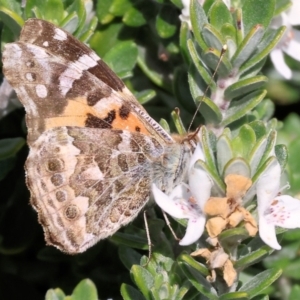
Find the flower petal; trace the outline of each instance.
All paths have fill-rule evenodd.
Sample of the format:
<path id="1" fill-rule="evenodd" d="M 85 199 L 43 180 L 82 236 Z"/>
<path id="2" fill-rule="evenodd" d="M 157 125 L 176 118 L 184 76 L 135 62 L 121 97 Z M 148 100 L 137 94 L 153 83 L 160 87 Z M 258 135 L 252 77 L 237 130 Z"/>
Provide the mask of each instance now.
<path id="1" fill-rule="evenodd" d="M 287 195 L 282 195 L 284 196 L 279 196 L 275 198 L 270 208 L 267 212 L 270 212 L 265 217 L 268 223 L 271 223 L 278 226 L 285 228 L 296 228 L 300 227 L 300 200 L 299 200 Z"/>
<path id="2" fill-rule="evenodd" d="M 199 217 L 197 218 L 190 218 L 187 226 L 186 233 L 182 240 L 178 243 L 182 246 L 190 245 L 191 244 L 197 241 L 201 236 L 204 230 L 205 223 L 206 219 L 204 215 L 199 215 Z"/>
<path id="3" fill-rule="evenodd" d="M 189 165 L 189 170 L 191 170 L 194 166 L 194 165 L 200 158 L 203 161 L 205 161 L 205 159 L 203 151 L 201 146 L 199 142 L 196 147 L 192 156 L 191 157 Z"/>
<path id="4" fill-rule="evenodd" d="M 289 19 L 290 24 L 295 25 L 300 25 L 299 13 L 300 9 L 300 1 L 298 0 L 292 0 L 292 4 L 293 3 L 287 14 Z"/>
<path id="5" fill-rule="evenodd" d="M 269 209 L 273 201 L 279 192 L 280 184 L 281 169 L 277 159 L 274 158 L 267 170 L 262 174 L 260 176 L 257 183 L 256 187 L 257 195 L 258 209 L 258 213 L 260 217 L 264 216 L 266 211 Z"/>
<path id="6" fill-rule="evenodd" d="M 268 223 L 266 219 L 264 217 L 260 217 L 262 218 L 259 218 L 259 230 L 260 238 L 269 246 L 274 249 L 279 250 L 281 249 L 281 247 L 278 243 L 275 230 L 275 225 L 271 223 Z"/>
<path id="7" fill-rule="evenodd" d="M 192 194 L 201 210 L 204 211 L 204 207 L 208 199 L 210 198 L 211 194 L 211 189 L 213 185 L 213 182 L 204 170 L 198 166 L 192 167 L 189 173 L 189 186 Z"/>
<path id="8" fill-rule="evenodd" d="M 296 60 L 300 61 L 300 30 L 290 29 L 290 35 L 292 35 L 292 39 L 290 39 L 288 43 L 287 42 L 284 48 L 283 46 L 283 51 Z"/>
<path id="9" fill-rule="evenodd" d="M 277 48 L 278 49 L 274 49 L 270 54 L 270 57 L 276 69 L 281 75 L 287 79 L 290 79 L 292 76 L 292 72 L 290 68 L 287 65 L 284 60 L 284 58 L 282 50 Z"/>
<path id="10" fill-rule="evenodd" d="M 152 192 L 156 203 L 159 205 L 161 209 L 170 215 L 176 218 L 182 219 L 185 218 L 185 219 L 189 217 L 185 212 L 180 205 L 179 201 L 174 201 L 174 199 L 169 196 L 168 196 L 159 189 L 157 187 L 155 184 L 152 184 Z M 177 185 L 172 192 L 173 196 L 177 193 L 178 196 L 180 196 L 184 187 L 180 185 Z"/>

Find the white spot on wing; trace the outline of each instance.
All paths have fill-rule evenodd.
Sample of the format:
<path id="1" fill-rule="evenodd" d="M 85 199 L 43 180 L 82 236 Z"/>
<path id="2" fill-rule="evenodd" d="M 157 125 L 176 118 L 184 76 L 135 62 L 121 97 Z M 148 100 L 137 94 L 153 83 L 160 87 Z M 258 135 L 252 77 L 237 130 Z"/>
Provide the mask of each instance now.
<path id="1" fill-rule="evenodd" d="M 53 38 L 57 40 L 63 41 L 67 39 L 67 34 L 65 32 L 58 28 L 55 28 L 55 34 Z"/>
<path id="2" fill-rule="evenodd" d="M 26 73 L 25 76 L 27 80 L 31 82 L 34 81 L 34 74 L 32 73 Z"/>
<path id="3" fill-rule="evenodd" d="M 70 63 L 67 69 L 60 75 L 59 80 L 60 84 L 59 87 L 61 92 L 64 97 L 71 88 L 72 88 L 73 82 L 81 77 L 84 70 L 87 70 L 97 65 L 97 62 L 90 56 L 86 54 L 85 54 L 81 56 L 80 56 L 77 61 Z"/>
<path id="4" fill-rule="evenodd" d="M 44 85 L 39 84 L 39 85 L 36 86 L 36 93 L 38 97 L 43 98 L 47 97 L 48 93 L 46 86 Z"/>
<path id="5" fill-rule="evenodd" d="M 94 52 L 92 52 L 91 51 L 90 56 L 93 60 L 98 61 L 102 59 Z"/>
<path id="6" fill-rule="evenodd" d="M 46 40 L 43 44 L 44 47 L 48 47 L 49 46 L 49 42 L 47 41 Z"/>

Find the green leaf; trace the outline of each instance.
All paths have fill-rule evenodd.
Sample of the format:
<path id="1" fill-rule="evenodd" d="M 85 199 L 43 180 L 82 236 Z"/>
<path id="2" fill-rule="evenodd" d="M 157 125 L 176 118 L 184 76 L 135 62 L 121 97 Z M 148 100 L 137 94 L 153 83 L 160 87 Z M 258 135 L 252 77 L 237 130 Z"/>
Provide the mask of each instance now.
<path id="1" fill-rule="evenodd" d="M 273 151 L 276 143 L 277 133 L 275 130 L 272 130 L 269 135 L 267 139 L 267 142 L 265 150 L 261 158 L 261 160 L 259 166 L 260 167 L 271 154 Z"/>
<path id="2" fill-rule="evenodd" d="M 84 279 L 76 286 L 72 294 L 72 300 L 83 300 L 81 299 L 90 300 L 98 300 L 97 290 L 95 284 L 89 279 Z"/>
<path id="3" fill-rule="evenodd" d="M 226 126 L 242 117 L 247 113 L 250 111 L 262 101 L 266 94 L 266 90 L 260 91 L 261 90 L 250 93 L 241 99 L 243 100 L 233 101 L 231 103 L 229 109 L 228 109 L 224 118 L 222 122 L 222 126 Z"/>
<path id="4" fill-rule="evenodd" d="M 190 38 L 191 38 L 191 34 L 189 28 L 189 26 L 187 22 L 181 22 L 181 25 L 179 39 L 180 51 L 183 57 L 186 64 L 187 65 L 191 64 L 190 63 L 190 57 L 187 43 Z"/>
<path id="5" fill-rule="evenodd" d="M 197 70 L 198 71 L 202 78 L 202 82 L 204 79 L 205 85 L 200 89 L 202 92 L 202 96 L 208 85 L 212 91 L 216 91 L 216 83 L 212 79 L 212 75 L 211 73 L 203 63 L 199 56 L 197 52 L 194 44 L 192 40 L 190 38 L 187 42 L 188 49 L 193 62 L 193 65 L 190 66 L 191 72 L 192 75 L 195 66 Z"/>
<path id="6" fill-rule="evenodd" d="M 238 228 L 233 228 L 225 230 L 218 236 L 218 238 L 222 245 L 226 244 L 228 245 L 232 245 L 236 243 L 238 241 L 242 241 L 248 238 L 249 238 L 249 234 L 247 230 L 243 227 L 236 227 Z"/>
<path id="7" fill-rule="evenodd" d="M 256 136 L 254 131 L 251 126 L 245 124 L 240 128 L 238 136 L 232 140 L 232 147 L 234 150 L 234 156 L 240 156 L 246 158 L 248 158 L 249 152 L 251 151 L 254 146 L 256 142 Z"/>
<path id="8" fill-rule="evenodd" d="M 243 292 L 230 292 L 226 294 L 224 294 L 218 299 L 223 300 L 231 300 L 235 299 L 242 300 L 248 300 L 249 298 L 247 293 Z"/>
<path id="9" fill-rule="evenodd" d="M 113 242 L 124 245 L 130 247 L 138 249 L 147 250 L 148 248 L 147 240 L 145 236 L 145 238 L 131 234 L 117 232 L 110 238 Z"/>
<path id="10" fill-rule="evenodd" d="M 207 50 L 208 47 L 202 37 L 201 32 L 204 25 L 208 23 L 208 21 L 205 13 L 201 5 L 198 0 L 192 0 L 190 5 L 190 17 L 194 35 L 196 40 L 198 44 L 202 50 Z"/>
<path id="11" fill-rule="evenodd" d="M 102 57 L 119 43 L 120 43 L 119 38 L 120 33 L 123 29 L 123 24 L 121 23 L 113 23 L 106 26 L 104 30 L 98 31 L 93 35 L 90 41 L 91 48 L 95 50 L 100 57 Z"/>
<path id="12" fill-rule="evenodd" d="M 217 292 L 214 288 L 200 273 L 190 266 L 184 263 L 179 263 L 180 266 L 187 278 L 198 291 L 209 299 L 214 300 L 218 300 L 219 298 Z"/>
<path id="13" fill-rule="evenodd" d="M 222 114 L 219 108 L 212 100 L 208 98 L 203 96 L 200 96 L 195 99 L 195 101 L 198 106 L 201 102 L 200 111 L 206 121 L 207 124 L 209 124 L 213 123 L 218 124 L 222 119 Z"/>
<path id="14" fill-rule="evenodd" d="M 154 279 L 149 271 L 148 271 L 142 267 L 137 265 L 133 265 L 131 269 L 131 275 L 135 283 L 138 287 L 139 289 L 147 300 L 152 300 L 151 293 L 151 289 L 154 285 Z"/>
<path id="15" fill-rule="evenodd" d="M 229 75 L 229 74 L 232 70 L 232 66 L 230 61 L 228 60 L 226 56 L 222 56 L 222 58 L 220 61 L 221 55 L 221 50 L 223 49 L 219 49 L 220 51 L 217 50 L 212 48 L 209 48 L 208 50 L 204 52 L 203 57 L 205 64 L 209 66 L 212 70 L 215 70 L 217 74 L 221 77 L 225 77 Z"/>
<path id="16" fill-rule="evenodd" d="M 79 23 L 79 19 L 77 13 L 75 12 L 73 12 L 69 14 L 59 23 L 59 26 L 63 28 L 67 31 L 71 33 L 73 33 L 75 32 L 77 28 Z"/>
<path id="17" fill-rule="evenodd" d="M 97 1 L 96 12 L 96 14 L 100 23 L 103 24 L 107 24 L 111 22 L 114 18 L 114 15 L 110 12 L 110 8 L 112 4 L 112 1 L 110 0 L 100 0 L 102 1 Z"/>
<path id="18" fill-rule="evenodd" d="M 137 265 L 141 263 L 140 262 L 142 255 L 136 251 L 131 248 L 124 246 L 120 245 L 118 251 L 119 257 L 125 267 L 126 267 L 129 271 L 132 266 L 132 265 L 137 264 Z"/>
<path id="19" fill-rule="evenodd" d="M 252 279 L 245 284 L 240 287 L 239 291 L 242 291 L 248 293 L 250 299 L 255 296 L 262 292 L 264 289 L 271 285 L 274 281 L 278 279 L 282 273 L 282 270 L 273 268 L 265 271 L 257 275 Z"/>
<path id="20" fill-rule="evenodd" d="M 281 167 L 281 170 L 284 170 L 288 161 L 288 150 L 286 146 L 287 145 L 276 145 L 275 148 L 275 154 Z"/>
<path id="21" fill-rule="evenodd" d="M 219 138 L 217 142 L 217 154 L 216 152 L 217 158 L 218 170 L 221 175 L 223 175 L 224 168 L 228 161 L 233 158 L 233 150 L 231 146 L 231 142 L 229 138 L 226 135 L 222 134 Z"/>
<path id="22" fill-rule="evenodd" d="M 258 115 L 258 118 L 262 121 L 269 121 L 273 115 L 275 110 L 275 107 L 274 102 L 268 99 L 264 99 L 255 109 Z"/>
<path id="23" fill-rule="evenodd" d="M 84 43 L 87 43 L 91 37 L 94 33 L 96 28 L 98 25 L 98 21 L 97 17 L 94 16 L 87 27 L 85 32 L 79 37 L 80 41 Z"/>
<path id="24" fill-rule="evenodd" d="M 245 269 L 250 266 L 261 261 L 266 257 L 269 255 L 269 247 L 267 246 L 263 247 L 260 248 L 260 249 L 251 252 L 246 255 L 244 255 L 236 261 L 235 260 L 234 267 L 237 269 Z"/>
<path id="25" fill-rule="evenodd" d="M 76 12 L 76 13 L 78 17 L 78 25 L 76 30 L 74 33 L 75 36 L 79 36 L 81 34 L 85 24 L 86 18 L 86 11 L 84 3 L 84 0 L 74 0 L 71 5 L 67 7 L 66 11 L 69 13 L 71 13 Z"/>
<path id="26" fill-rule="evenodd" d="M 232 51 L 231 50 L 230 43 L 233 43 L 234 48 L 233 46 L 234 52 L 236 49 L 236 37 L 237 33 L 236 29 L 233 25 L 228 23 L 224 23 L 221 29 L 221 34 L 223 37 L 225 41 L 225 42 L 228 46 L 229 56 L 232 57 L 233 55 Z"/>
<path id="27" fill-rule="evenodd" d="M 0 142 L 0 160 L 2 160 L 6 159 L 10 157 L 14 157 L 24 145 L 25 143 L 25 142 L 24 138 L 18 137 L 17 138 L 13 138 L 1 139 Z"/>
<path id="28" fill-rule="evenodd" d="M 167 5 L 163 5 L 160 10 L 156 18 L 156 29 L 159 36 L 164 39 L 172 37 L 176 32 L 179 25 L 179 22 L 177 10 L 174 6 Z"/>
<path id="29" fill-rule="evenodd" d="M 289 296 L 288 300 L 291 300 L 300 299 L 300 287 L 297 283 L 296 285 L 293 285 Z"/>
<path id="30" fill-rule="evenodd" d="M 260 163 L 263 155 L 265 151 L 267 143 L 267 136 L 264 136 L 257 142 L 251 150 L 250 154 L 249 155 L 249 163 L 251 167 L 251 176 L 253 176 L 255 174 Z"/>
<path id="31" fill-rule="evenodd" d="M 239 157 L 231 159 L 225 166 L 224 169 L 224 179 L 227 175 L 231 174 L 235 174 L 250 178 L 251 173 L 249 164 L 248 164 L 246 160 L 240 157 Z M 234 149 L 234 144 L 233 147 Z"/>
<path id="32" fill-rule="evenodd" d="M 187 264 L 199 272 L 204 276 L 208 276 L 210 273 L 210 272 L 205 265 L 202 264 L 195 260 L 194 258 L 187 254 L 182 253 L 178 258 L 177 260 L 180 262 L 183 262 Z"/>
<path id="33" fill-rule="evenodd" d="M 236 97 L 239 97 L 244 95 L 255 90 L 259 89 L 264 86 L 268 79 L 268 78 L 262 75 L 257 75 L 259 76 L 254 76 L 249 78 L 243 79 L 240 80 L 231 85 L 226 89 L 224 93 L 225 99 L 230 100 Z"/>
<path id="34" fill-rule="evenodd" d="M 256 48 L 257 46 L 260 42 L 265 32 L 264 28 L 260 25 L 255 25 L 249 32 L 237 49 L 233 57 L 232 58 L 232 63 L 234 67 L 238 69 L 241 65 L 247 61 Z"/>
<path id="35" fill-rule="evenodd" d="M 115 16 L 123 16 L 125 12 L 129 10 L 132 6 L 133 5 L 133 1 L 129 0 L 113 0 L 111 5 L 109 9 L 109 12 Z"/>
<path id="36" fill-rule="evenodd" d="M 153 83 L 162 88 L 168 91 L 172 91 L 171 85 L 168 79 L 167 81 L 165 77 L 162 73 L 160 73 L 154 70 L 154 68 L 150 66 L 151 65 L 147 63 L 146 49 L 139 47 L 139 54 L 137 59 L 137 63 L 138 65 L 145 74 Z"/>
<path id="37" fill-rule="evenodd" d="M 205 171 L 211 178 L 214 182 L 214 189 L 215 187 L 218 193 L 219 194 L 223 196 L 225 195 L 226 187 L 223 181 L 220 177 L 218 173 L 216 173 L 215 169 L 211 169 L 206 163 L 201 160 L 199 160 L 195 163 L 194 167 Z"/>
<path id="38" fill-rule="evenodd" d="M 182 136 L 186 134 L 186 130 L 182 121 L 180 117 L 180 112 L 177 108 L 175 111 L 172 111 L 171 115 L 175 126 L 178 133 Z"/>
<path id="39" fill-rule="evenodd" d="M 45 300 L 65 300 L 65 295 L 64 293 L 61 289 L 57 288 L 55 289 L 49 289 L 46 294 L 45 296 Z"/>
<path id="40" fill-rule="evenodd" d="M 145 300 L 145 299 L 141 293 L 137 290 L 131 286 L 127 284 L 123 283 L 121 286 L 121 294 L 124 300 Z"/>
<path id="41" fill-rule="evenodd" d="M 119 43 L 109 51 L 107 52 L 103 58 L 103 59 L 115 73 L 121 77 L 121 74 L 124 73 L 131 72 L 135 65 L 137 61 L 138 51 L 136 46 L 134 42 L 132 41 L 125 41 Z"/>
<path id="42" fill-rule="evenodd" d="M 204 40 L 209 47 L 212 48 L 217 49 L 215 50 L 221 51 L 225 42 L 219 31 L 218 32 L 212 25 L 208 24 L 203 25 L 202 34 Z"/>
<path id="43" fill-rule="evenodd" d="M 190 87 L 188 84 L 182 84 L 183 82 L 187 82 L 188 79 L 187 76 L 188 75 L 185 68 L 182 68 L 178 67 L 175 71 L 173 83 L 173 88 L 175 95 L 178 100 L 179 104 L 180 102 L 184 108 L 192 113 L 196 112 L 195 111 L 195 103 L 193 99 L 191 94 Z"/>
<path id="44" fill-rule="evenodd" d="M 122 21 L 128 26 L 135 27 L 139 27 L 147 23 L 147 19 L 145 13 L 146 12 L 148 11 L 145 8 L 146 5 L 149 11 L 150 7 L 149 9 L 149 4 L 143 2 L 134 6 L 133 6 L 126 11 L 123 17 Z"/>
<path id="45" fill-rule="evenodd" d="M 210 21 L 211 25 L 215 27 L 216 29 L 220 31 L 224 24 L 227 23 L 234 25 L 233 24 L 233 19 L 231 14 L 224 2 L 222 0 L 218 0 L 216 1 L 215 1 L 211 8 L 209 12 Z"/>
<path id="46" fill-rule="evenodd" d="M 152 99 L 157 95 L 155 90 L 151 89 L 148 89 L 143 91 L 135 93 L 135 97 L 136 97 L 139 103 L 143 105 L 148 102 Z"/>
<path id="47" fill-rule="evenodd" d="M 243 22 L 244 32 L 246 36 L 249 32 L 255 25 L 260 24 L 266 29 L 269 25 L 273 17 L 275 9 L 275 5 L 276 1 L 274 0 L 244 0 L 242 4 L 243 18 Z"/>
<path id="48" fill-rule="evenodd" d="M 8 9 L 2 6 L 0 6 L 0 18 L 1 20 L 13 34 L 14 34 L 15 38 L 19 37 L 21 29 L 24 24 L 24 20 L 15 12 Z"/>
<path id="49" fill-rule="evenodd" d="M 284 33 L 285 29 L 285 27 L 281 27 L 276 30 L 270 29 L 268 29 L 259 45 L 258 45 L 256 50 L 252 57 L 246 62 L 242 65 L 239 71 L 240 75 L 244 73 L 256 65 L 264 59 L 278 43 Z"/>

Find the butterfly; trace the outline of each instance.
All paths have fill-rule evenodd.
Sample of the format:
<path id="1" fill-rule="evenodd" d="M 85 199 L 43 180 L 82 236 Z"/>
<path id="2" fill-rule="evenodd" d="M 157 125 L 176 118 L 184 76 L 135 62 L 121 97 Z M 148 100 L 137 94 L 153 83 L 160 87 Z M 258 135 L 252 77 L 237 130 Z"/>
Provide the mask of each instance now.
<path id="1" fill-rule="evenodd" d="M 52 245 L 65 252 L 72 254 L 83 252 L 100 240 L 112 235 L 122 226 L 133 220 L 149 200 L 151 192 L 151 184 L 155 183 L 158 188 L 168 193 L 178 184 L 185 180 L 189 160 L 194 149 L 190 139 L 176 137 L 166 132 L 147 112 L 112 70 L 89 48 L 67 32 L 46 21 L 38 19 L 30 19 L 25 23 L 18 42 L 6 44 L 3 54 L 3 70 L 6 78 L 14 89 L 25 108 L 28 133 L 29 154 L 25 165 L 27 185 L 31 194 L 31 203 L 38 214 L 38 219 L 43 227 L 47 244 Z"/>

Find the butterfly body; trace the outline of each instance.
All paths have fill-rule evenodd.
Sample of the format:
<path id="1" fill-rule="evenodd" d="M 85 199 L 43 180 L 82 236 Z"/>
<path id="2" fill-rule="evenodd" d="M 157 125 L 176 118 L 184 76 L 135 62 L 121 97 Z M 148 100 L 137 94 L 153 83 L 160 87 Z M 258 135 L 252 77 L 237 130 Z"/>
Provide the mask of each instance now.
<path id="1" fill-rule="evenodd" d="M 99 240 L 111 235 L 134 218 L 149 200 L 151 183 L 155 182 L 158 187 L 168 193 L 177 184 L 185 180 L 188 164 L 194 145 L 188 141 L 178 142 L 150 117 L 123 83 L 93 51 L 63 30 L 48 22 L 36 19 L 30 19 L 25 23 L 19 42 L 7 44 L 3 56 L 4 75 L 15 90 L 26 111 L 26 122 L 28 129 L 28 143 L 30 150 L 26 165 L 27 184 L 31 193 L 31 203 L 38 213 L 39 221 L 43 226 L 47 243 L 69 253 L 83 252 Z"/>

